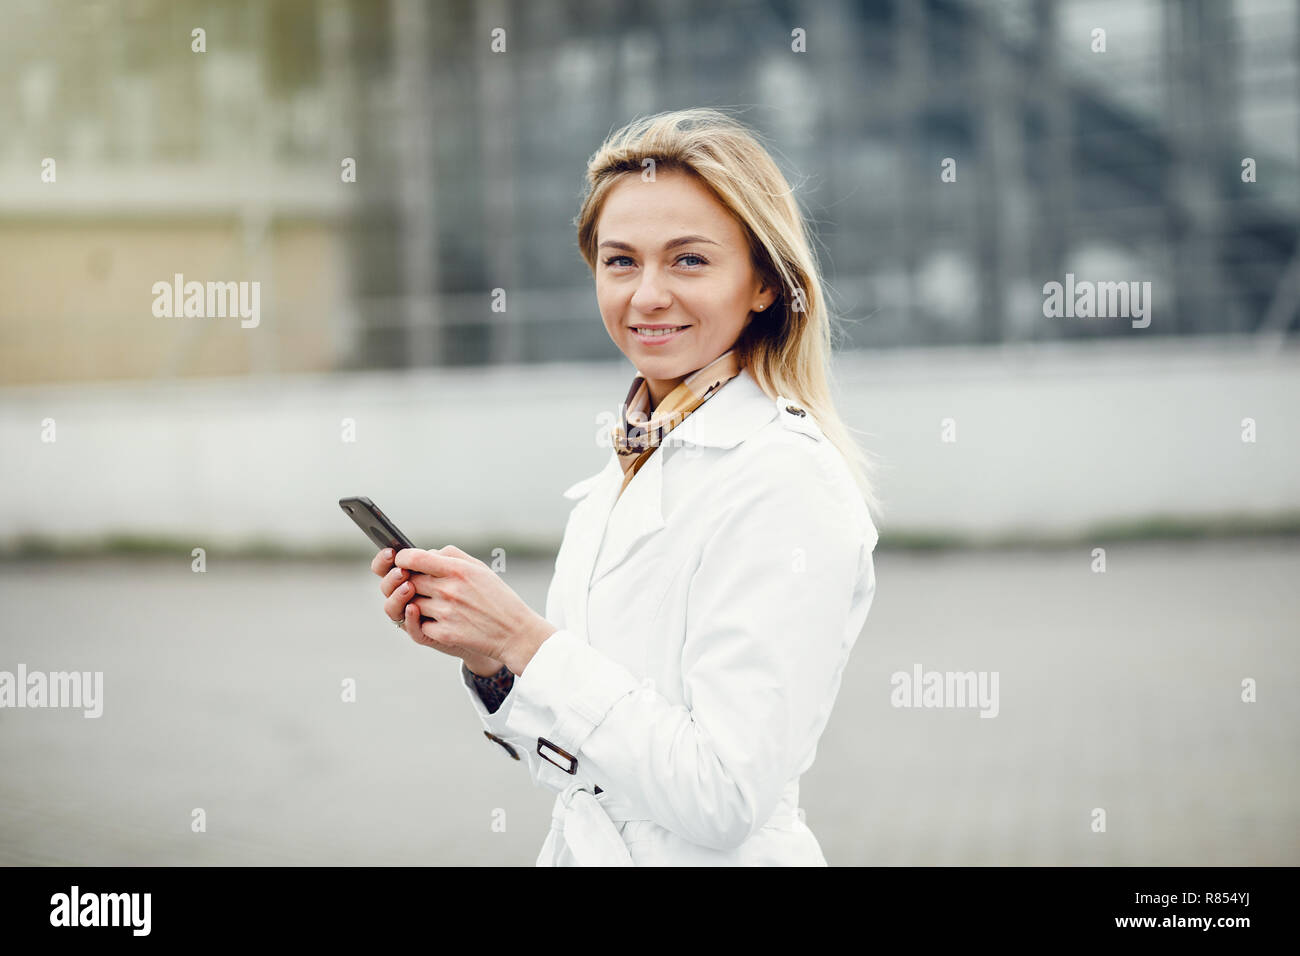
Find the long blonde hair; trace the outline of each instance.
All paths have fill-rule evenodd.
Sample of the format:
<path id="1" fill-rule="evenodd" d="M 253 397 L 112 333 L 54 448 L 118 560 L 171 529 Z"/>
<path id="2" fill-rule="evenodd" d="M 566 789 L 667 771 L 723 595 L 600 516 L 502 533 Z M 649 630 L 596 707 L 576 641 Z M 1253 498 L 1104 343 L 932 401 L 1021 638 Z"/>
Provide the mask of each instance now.
<path id="1" fill-rule="evenodd" d="M 843 455 L 872 515 L 882 511 L 873 484 L 874 464 L 852 436 L 835 409 L 830 389 L 831 320 L 807 223 L 782 172 L 752 130 L 717 109 L 694 108 L 641 117 L 609 136 L 587 162 L 585 197 L 575 221 L 581 255 L 595 275 L 598 260 L 596 226 L 604 203 L 615 184 L 653 164 L 653 170 L 680 170 L 695 175 L 740 223 L 746 234 L 754 267 L 768 286 L 779 291 L 776 299 L 765 311 L 754 313 L 734 346 L 738 358 L 768 396 L 794 398 L 812 414 L 824 434 Z"/>

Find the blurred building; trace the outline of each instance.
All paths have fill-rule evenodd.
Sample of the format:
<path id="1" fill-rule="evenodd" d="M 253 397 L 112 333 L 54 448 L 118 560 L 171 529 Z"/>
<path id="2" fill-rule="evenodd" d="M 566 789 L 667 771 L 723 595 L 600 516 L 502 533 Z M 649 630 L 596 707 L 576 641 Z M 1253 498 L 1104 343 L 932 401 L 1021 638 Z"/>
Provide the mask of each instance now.
<path id="1" fill-rule="evenodd" d="M 1061 0 L 919 0 L 612 4 L 595 0 L 425 3 L 414 0 L 126 0 L 120 3 L 29 0 L 7 4 L 0 60 L 0 384 L 613 359 L 573 230 L 586 158 L 610 131 L 638 115 L 700 104 L 735 108 L 772 143 L 814 222 L 845 348 L 1286 330 L 1300 306 L 1300 8 L 1291 0 Z M 1093 281 L 1152 281 L 1153 324 L 1137 331 L 1126 322 L 1044 318 L 1042 285 L 1070 274 Z M 166 319 L 151 314 L 153 282 L 186 280 L 261 282 L 261 322 L 255 330 L 228 319 Z M 791 52 L 793 29 L 806 30 L 807 53 Z M 506 311 L 492 311 L 493 289 L 506 291 Z M 495 29 L 505 29 L 505 52 L 491 50 Z M 42 181 L 45 160 L 55 160 L 56 181 Z M 346 161 L 355 161 L 356 182 L 343 181 Z M 940 180 L 946 158 L 957 179 Z M 1257 181 L 1242 182 L 1248 158 Z M 206 51 L 191 49 L 201 27 Z"/>

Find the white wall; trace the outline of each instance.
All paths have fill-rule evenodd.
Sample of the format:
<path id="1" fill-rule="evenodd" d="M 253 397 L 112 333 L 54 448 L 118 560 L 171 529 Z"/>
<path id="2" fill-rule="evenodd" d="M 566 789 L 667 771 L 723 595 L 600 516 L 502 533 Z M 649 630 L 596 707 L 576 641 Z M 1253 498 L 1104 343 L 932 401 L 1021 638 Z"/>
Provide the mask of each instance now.
<path id="1" fill-rule="evenodd" d="M 336 506 L 341 495 L 367 494 L 422 545 L 528 540 L 555 545 L 569 506 L 561 491 L 602 466 L 609 452 L 597 444 L 598 413 L 616 409 L 631 380 L 631 366 L 617 365 L 525 367 L 182 382 L 0 388 L 0 449 L 3 455 L 0 543 L 28 533 L 68 539 L 115 532 L 193 537 L 197 546 L 240 543 L 256 536 L 300 546 L 353 543 L 359 536 Z M 843 416 L 884 463 L 878 482 L 886 505 L 881 532 L 1070 533 L 1095 522 L 1158 515 L 1209 516 L 1232 512 L 1266 517 L 1300 509 L 1300 347 L 1268 355 L 1250 340 L 1219 338 L 1184 341 L 1148 339 L 1130 342 L 888 352 L 839 358 L 836 376 Z M 1241 442 L 1241 420 L 1257 421 L 1257 443 Z M 955 419 L 957 442 L 940 442 L 941 421 Z M 341 419 L 356 419 L 356 442 L 341 441 Z M 41 422 L 53 417 L 58 441 L 41 442 Z"/>

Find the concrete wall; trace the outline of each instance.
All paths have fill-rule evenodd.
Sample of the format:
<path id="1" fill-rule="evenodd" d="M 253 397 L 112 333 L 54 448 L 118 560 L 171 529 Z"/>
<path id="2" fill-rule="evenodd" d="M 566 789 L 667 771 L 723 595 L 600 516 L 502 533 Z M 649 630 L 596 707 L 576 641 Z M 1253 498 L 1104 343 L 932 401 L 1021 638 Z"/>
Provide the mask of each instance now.
<path id="1" fill-rule="evenodd" d="M 0 390 L 0 450 L 4 457 L 0 544 L 31 533 L 75 541 L 110 533 L 175 536 L 196 546 L 220 547 L 262 538 L 298 547 L 353 545 L 360 539 L 335 504 L 344 495 L 369 495 L 422 545 L 557 544 L 569 505 L 560 492 L 602 466 L 609 452 L 597 444 L 598 414 L 616 408 L 630 382 L 631 366 L 520 367 L 145 383 L 22 386 Z M 1241 339 L 1162 340 L 845 355 L 836 363 L 842 415 L 883 463 L 878 482 L 885 504 L 881 533 L 1070 534 L 1095 523 L 1169 515 L 1202 517 L 1236 513 L 1267 519 L 1300 510 L 1300 348 L 1268 353 Z M 1257 442 L 1241 441 L 1244 418 L 1257 422 Z M 957 441 L 941 442 L 942 422 L 954 419 Z M 55 421 L 56 442 L 41 441 L 44 419 Z M 355 442 L 343 441 L 343 419 L 355 420 Z"/>
<path id="2" fill-rule="evenodd" d="M 0 224 L 0 384 L 13 385 L 245 374 L 278 370 L 302 374 L 330 369 L 349 351 L 348 268 L 344 239 L 337 224 L 317 220 L 269 221 L 232 212 L 184 221 L 175 217 L 15 219 Z M 154 317 L 155 282 L 173 283 L 177 272 L 188 282 L 260 282 L 260 323 L 245 329 L 239 317 Z"/>

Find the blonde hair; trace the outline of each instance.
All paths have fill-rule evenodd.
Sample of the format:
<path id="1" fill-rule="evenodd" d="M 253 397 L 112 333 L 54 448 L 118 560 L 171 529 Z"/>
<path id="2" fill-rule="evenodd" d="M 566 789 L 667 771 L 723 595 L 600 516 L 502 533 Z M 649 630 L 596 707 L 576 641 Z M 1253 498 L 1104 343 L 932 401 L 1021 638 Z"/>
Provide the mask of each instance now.
<path id="1" fill-rule="evenodd" d="M 831 319 L 807 223 L 782 172 L 753 131 L 717 109 L 693 108 L 639 118 L 608 137 L 587 162 L 585 197 L 575 221 L 580 252 L 594 274 L 597 267 L 596 225 L 609 192 L 627 176 L 642 173 L 648 159 L 656 170 L 678 170 L 694 175 L 743 226 L 754 268 L 778 297 L 765 311 L 754 313 L 734 346 L 737 356 L 768 396 L 794 398 L 812 414 L 822 431 L 844 457 L 871 513 L 878 515 L 882 509 L 872 483 L 875 467 L 838 415 L 830 393 Z"/>

